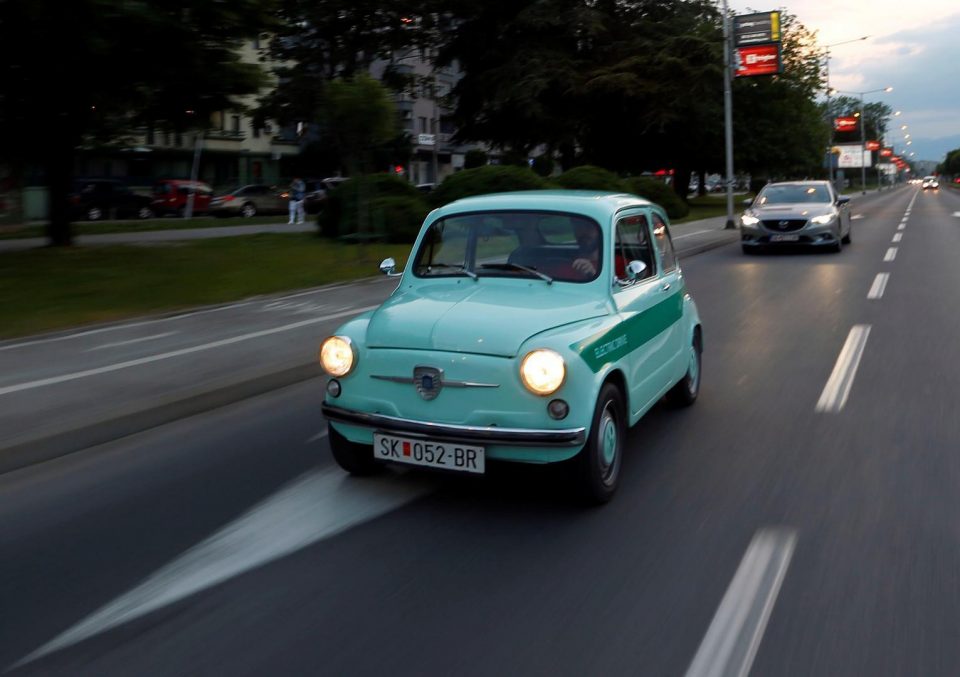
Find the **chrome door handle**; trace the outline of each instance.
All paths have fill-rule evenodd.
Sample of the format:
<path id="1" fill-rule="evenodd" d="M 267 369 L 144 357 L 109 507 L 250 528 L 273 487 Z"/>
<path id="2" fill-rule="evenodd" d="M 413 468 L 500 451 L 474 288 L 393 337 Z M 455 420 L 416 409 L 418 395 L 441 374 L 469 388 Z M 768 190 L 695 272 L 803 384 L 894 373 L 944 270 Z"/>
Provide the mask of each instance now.
<path id="1" fill-rule="evenodd" d="M 664 282 L 661 286 L 661 290 L 664 291 L 668 291 L 671 287 L 670 283 Z"/>

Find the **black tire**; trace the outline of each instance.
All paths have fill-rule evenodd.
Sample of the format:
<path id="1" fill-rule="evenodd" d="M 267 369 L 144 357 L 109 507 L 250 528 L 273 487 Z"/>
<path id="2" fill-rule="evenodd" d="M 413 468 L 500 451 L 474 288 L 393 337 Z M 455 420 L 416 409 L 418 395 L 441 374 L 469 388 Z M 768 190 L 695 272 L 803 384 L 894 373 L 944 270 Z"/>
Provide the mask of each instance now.
<path id="1" fill-rule="evenodd" d="M 328 425 L 328 438 L 334 459 L 341 468 L 353 475 L 360 476 L 367 476 L 375 474 L 382 469 L 382 465 L 375 460 L 372 446 L 354 443 L 348 440 L 335 430 L 333 426 Z"/>
<path id="2" fill-rule="evenodd" d="M 624 397 L 619 388 L 608 381 L 603 386 L 598 397 L 586 444 L 578 456 L 574 466 L 579 493 L 586 502 L 596 505 L 608 502 L 613 496 L 618 485 L 627 431 Z"/>
<path id="3" fill-rule="evenodd" d="M 142 220 L 153 218 L 155 215 L 153 211 L 150 207 L 140 207 L 137 212 L 137 217 Z"/>
<path id="4" fill-rule="evenodd" d="M 253 203 L 249 202 L 244 204 L 241 208 L 241 216 L 245 218 L 251 218 L 257 215 L 257 207 Z"/>
<path id="5" fill-rule="evenodd" d="M 848 232 L 846 236 L 842 237 L 841 243 L 847 245 L 851 244 L 852 228 L 848 231 Z"/>
<path id="6" fill-rule="evenodd" d="M 837 239 L 833 245 L 828 250 L 834 253 L 841 253 L 843 245 L 842 243 L 842 239 Z"/>
<path id="7" fill-rule="evenodd" d="M 695 364 L 691 362 L 685 375 L 666 395 L 666 400 L 671 406 L 680 407 L 686 407 L 691 405 L 698 399 L 702 370 L 702 336 L 699 327 L 694 332 L 690 357 L 696 360 Z"/>

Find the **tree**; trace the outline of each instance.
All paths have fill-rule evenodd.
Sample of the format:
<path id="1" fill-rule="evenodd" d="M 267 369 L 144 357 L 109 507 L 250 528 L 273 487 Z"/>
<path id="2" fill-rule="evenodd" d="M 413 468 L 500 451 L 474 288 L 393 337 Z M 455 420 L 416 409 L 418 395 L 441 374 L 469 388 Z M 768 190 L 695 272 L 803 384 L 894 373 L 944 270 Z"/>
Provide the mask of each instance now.
<path id="1" fill-rule="evenodd" d="M 323 112 L 323 120 L 342 155 L 346 160 L 351 173 L 368 171 L 371 155 L 375 148 L 391 141 L 397 134 L 397 120 L 394 106 L 386 89 L 376 80 L 365 74 L 359 73 L 348 79 L 340 78 L 327 84 L 326 106 Z"/>
<path id="2" fill-rule="evenodd" d="M 238 0 L 229 4 L 213 0 L 198 0 L 189 4 L 125 2 L 121 0 L 73 0 L 67 4 L 48 0 L 8 0 L 0 6 L 0 59 L 6 68 L 0 93 L 0 146 L 12 164 L 36 163 L 44 167 L 52 208 L 47 232 L 53 245 L 71 244 L 69 192 L 75 154 L 83 145 L 115 141 L 143 125 L 182 131 L 200 125 L 215 111 L 239 107 L 239 98 L 257 92 L 265 82 L 260 66 L 243 62 L 238 51 L 244 41 L 271 27 L 273 3 L 254 0 Z"/>

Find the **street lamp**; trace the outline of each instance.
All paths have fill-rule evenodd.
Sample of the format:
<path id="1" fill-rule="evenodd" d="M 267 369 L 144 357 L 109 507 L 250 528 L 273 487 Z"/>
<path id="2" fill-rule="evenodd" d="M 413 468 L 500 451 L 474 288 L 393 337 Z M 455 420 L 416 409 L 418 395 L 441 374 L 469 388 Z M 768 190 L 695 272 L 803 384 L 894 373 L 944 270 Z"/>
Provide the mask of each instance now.
<path id="1" fill-rule="evenodd" d="M 866 195 L 865 182 L 865 164 L 863 160 L 863 156 L 865 152 L 865 126 L 864 103 L 864 97 L 866 94 L 882 92 L 887 93 L 893 91 L 893 87 L 887 87 L 857 92 L 848 91 L 832 90 L 835 93 L 841 93 L 854 95 L 858 95 L 860 100 L 860 115 L 861 147 L 861 156 L 860 160 L 861 168 L 861 186 L 862 194 Z M 900 114 L 899 110 L 896 115 Z"/>
<path id="2" fill-rule="evenodd" d="M 829 82 L 830 64 L 830 48 L 851 43 L 867 40 L 870 36 L 868 35 L 858 38 L 829 44 L 824 46 L 826 66 L 825 72 L 827 103 L 827 110 L 828 116 L 832 117 L 830 104 L 831 90 Z M 830 181 L 832 185 L 834 181 L 834 172 L 832 152 L 828 155 L 829 175 Z M 830 120 L 830 142 L 828 149 L 832 148 L 833 134 L 833 121 Z"/>

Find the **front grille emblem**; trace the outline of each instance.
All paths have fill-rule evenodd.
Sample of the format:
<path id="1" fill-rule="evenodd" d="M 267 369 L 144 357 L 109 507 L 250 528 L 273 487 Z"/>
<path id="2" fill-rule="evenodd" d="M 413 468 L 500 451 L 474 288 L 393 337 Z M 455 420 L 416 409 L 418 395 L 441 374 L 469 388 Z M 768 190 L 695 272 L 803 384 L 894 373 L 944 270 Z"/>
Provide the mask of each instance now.
<path id="1" fill-rule="evenodd" d="M 436 368 L 423 366 L 419 366 L 414 368 L 413 378 L 414 384 L 419 395 L 425 400 L 429 401 L 435 399 L 439 394 L 443 386 L 442 379 L 443 374 L 442 370 Z"/>

